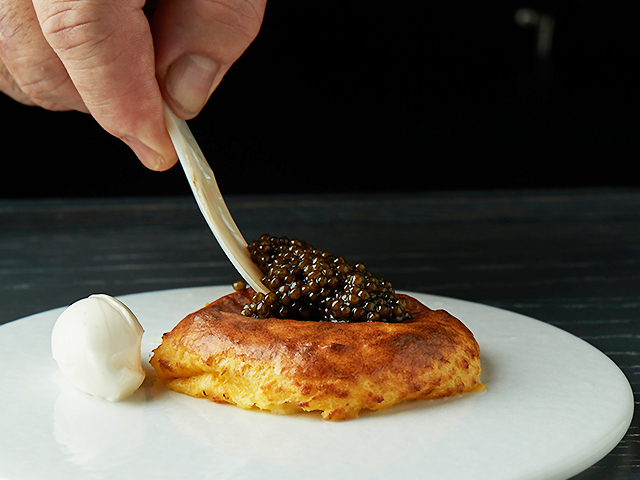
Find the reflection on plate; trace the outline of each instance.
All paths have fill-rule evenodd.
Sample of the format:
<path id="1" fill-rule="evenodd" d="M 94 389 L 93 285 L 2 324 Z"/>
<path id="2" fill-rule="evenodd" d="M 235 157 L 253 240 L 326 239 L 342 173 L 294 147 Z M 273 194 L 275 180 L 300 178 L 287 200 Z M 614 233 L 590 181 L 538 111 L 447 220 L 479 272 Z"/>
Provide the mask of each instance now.
<path id="1" fill-rule="evenodd" d="M 50 332 L 61 309 L 40 313 L 0 327 L 0 369 L 2 376 L 0 395 L 0 477 L 4 479 L 73 479 L 182 478 L 187 474 L 195 478 L 332 479 L 432 478 L 443 479 L 541 479 L 568 478 L 598 461 L 618 443 L 629 426 L 633 412 L 633 396 L 627 379 L 610 359 L 584 341 L 540 321 L 500 309 L 443 297 L 410 293 L 433 309 L 444 308 L 462 320 L 474 333 L 480 345 L 486 391 L 443 400 L 410 402 L 377 412 L 364 413 L 356 420 L 336 423 L 323 421 L 318 414 L 276 415 L 221 405 L 171 392 L 158 385 L 147 359 L 164 334 L 188 313 L 232 290 L 226 287 L 209 287 L 145 293 L 120 297 L 138 317 L 145 330 L 142 353 L 148 378 L 131 398 L 117 404 L 97 399 L 74 390 L 62 377 L 50 353 Z"/>

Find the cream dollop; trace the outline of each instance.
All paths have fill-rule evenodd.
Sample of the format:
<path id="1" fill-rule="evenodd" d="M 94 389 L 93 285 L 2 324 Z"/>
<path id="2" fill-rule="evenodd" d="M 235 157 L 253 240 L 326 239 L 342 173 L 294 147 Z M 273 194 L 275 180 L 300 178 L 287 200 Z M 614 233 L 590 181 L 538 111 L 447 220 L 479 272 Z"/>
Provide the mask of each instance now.
<path id="1" fill-rule="evenodd" d="M 93 396 L 113 401 L 121 400 L 132 394 L 143 382 L 145 375 L 141 362 L 140 347 L 144 330 L 133 313 L 119 300 L 108 295 L 96 294 L 80 300 L 67 307 L 58 318 L 52 331 L 51 340 L 52 354 L 64 376 L 78 389 Z"/>

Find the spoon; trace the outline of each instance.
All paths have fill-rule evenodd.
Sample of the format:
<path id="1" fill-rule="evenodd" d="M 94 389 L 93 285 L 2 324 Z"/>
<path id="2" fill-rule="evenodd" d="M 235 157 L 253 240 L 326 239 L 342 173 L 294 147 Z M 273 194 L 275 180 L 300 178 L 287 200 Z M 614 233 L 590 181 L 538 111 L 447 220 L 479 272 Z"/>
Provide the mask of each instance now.
<path id="1" fill-rule="evenodd" d="M 219 189 L 214 175 L 202 152 L 185 121 L 177 117 L 165 103 L 164 108 L 166 126 L 197 203 L 209 227 L 228 258 L 245 281 L 257 292 L 267 293 L 268 289 L 261 283 L 262 273 L 251 259 L 246 242 L 235 223 L 226 205 Z"/>

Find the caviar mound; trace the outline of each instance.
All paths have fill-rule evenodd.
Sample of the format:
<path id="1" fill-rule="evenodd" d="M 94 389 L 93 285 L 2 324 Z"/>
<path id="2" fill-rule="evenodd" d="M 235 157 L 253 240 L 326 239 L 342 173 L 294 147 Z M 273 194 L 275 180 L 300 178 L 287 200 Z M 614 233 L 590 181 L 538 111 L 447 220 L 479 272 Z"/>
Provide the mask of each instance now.
<path id="1" fill-rule="evenodd" d="M 172 391 L 248 409 L 256 408 L 274 413 L 320 412 L 324 420 L 345 420 L 357 418 L 362 410 L 380 410 L 405 401 L 443 398 L 486 389 L 479 379 L 481 372 L 480 349 L 471 331 L 459 320 L 443 310 L 432 310 L 411 296 L 402 296 L 413 318 L 401 323 L 377 322 L 307 322 L 273 318 L 267 321 L 239 314 L 254 292 L 248 288 L 227 295 L 188 315 L 163 337 L 162 342 L 153 352 L 150 362 L 161 382 Z"/>
<path id="2" fill-rule="evenodd" d="M 350 266 L 343 258 L 318 249 L 306 242 L 285 237 L 275 237 L 265 234 L 248 245 L 251 258 L 263 274 L 262 282 L 271 291 L 267 294 L 256 293 L 242 311 L 242 315 L 260 318 L 281 318 L 301 320 L 344 322 L 384 322 L 397 323 L 406 321 L 411 317 L 404 298 L 397 297 L 391 283 L 371 274 L 361 262 Z"/>

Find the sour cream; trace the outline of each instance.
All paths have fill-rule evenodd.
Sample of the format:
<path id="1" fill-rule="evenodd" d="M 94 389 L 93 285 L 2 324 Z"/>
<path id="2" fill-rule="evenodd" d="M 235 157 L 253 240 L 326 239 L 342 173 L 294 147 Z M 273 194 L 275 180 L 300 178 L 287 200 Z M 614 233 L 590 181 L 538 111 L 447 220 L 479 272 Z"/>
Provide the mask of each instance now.
<path id="1" fill-rule="evenodd" d="M 122 400 L 132 394 L 142 383 L 145 377 L 145 373 L 142 367 L 140 351 L 142 337 L 144 330 L 133 313 L 119 300 L 108 295 L 96 294 L 78 301 L 66 308 L 58 318 L 52 331 L 51 340 L 52 354 L 64 376 L 77 388 L 85 393 L 112 401 Z"/>

